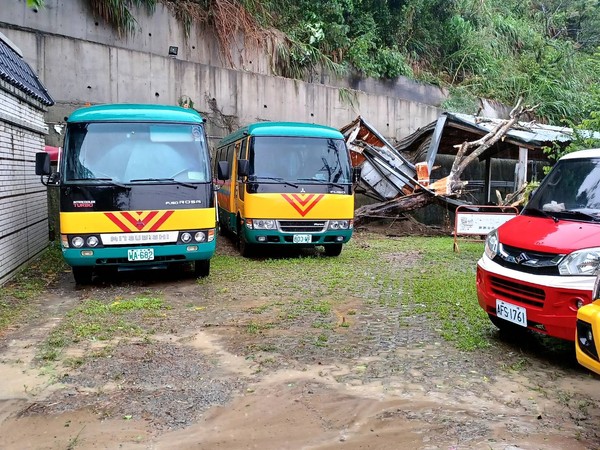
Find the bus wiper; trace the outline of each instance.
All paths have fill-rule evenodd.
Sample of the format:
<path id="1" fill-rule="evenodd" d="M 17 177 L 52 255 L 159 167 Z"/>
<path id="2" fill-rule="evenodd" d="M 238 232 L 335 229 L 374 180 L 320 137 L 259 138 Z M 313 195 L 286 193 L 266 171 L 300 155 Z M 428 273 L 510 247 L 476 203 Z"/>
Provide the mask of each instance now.
<path id="1" fill-rule="evenodd" d="M 326 184 L 337 187 L 341 189 L 343 189 L 347 187 L 350 183 L 344 184 L 331 181 L 323 180 L 315 178 L 299 178 L 298 181 L 308 181 L 317 183 L 322 184 Z"/>
<path id="2" fill-rule="evenodd" d="M 540 209 L 534 208 L 526 208 L 525 211 L 535 213 L 542 216 L 547 218 L 551 218 L 555 223 L 559 221 L 559 219 L 555 216 L 546 211 Z"/>
<path id="3" fill-rule="evenodd" d="M 259 176 L 253 175 L 248 177 L 249 180 L 252 181 L 266 180 L 270 180 L 288 185 L 295 188 L 298 188 L 298 185 L 285 180 L 283 178 L 279 177 L 273 177 Z"/>
<path id="4" fill-rule="evenodd" d="M 144 179 L 134 179 L 130 180 L 131 183 L 142 182 L 169 182 L 186 187 L 190 188 L 197 189 L 196 185 L 180 181 L 178 181 L 173 178 L 146 178 Z"/>
<path id="5" fill-rule="evenodd" d="M 131 187 L 119 182 L 115 181 L 111 178 L 72 178 L 67 180 L 68 181 L 79 181 L 92 182 L 97 181 L 108 182 L 104 184 L 107 184 L 123 188 L 124 189 L 131 189 Z"/>

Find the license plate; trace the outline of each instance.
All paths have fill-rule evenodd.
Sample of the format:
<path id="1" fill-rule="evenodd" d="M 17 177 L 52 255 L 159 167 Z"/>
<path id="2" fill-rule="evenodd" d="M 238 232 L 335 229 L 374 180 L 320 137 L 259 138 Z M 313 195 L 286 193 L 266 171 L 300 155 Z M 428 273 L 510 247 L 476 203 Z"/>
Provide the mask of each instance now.
<path id="1" fill-rule="evenodd" d="M 527 316 L 526 309 L 522 307 L 511 304 L 497 299 L 496 302 L 496 315 L 500 318 L 519 325 L 527 328 Z"/>
<path id="2" fill-rule="evenodd" d="M 312 241 L 312 236 L 309 234 L 297 234 L 293 235 L 293 243 L 305 244 L 313 242 Z"/>
<path id="3" fill-rule="evenodd" d="M 154 250 L 151 248 L 147 249 L 128 249 L 128 261 L 149 261 L 154 260 Z"/>

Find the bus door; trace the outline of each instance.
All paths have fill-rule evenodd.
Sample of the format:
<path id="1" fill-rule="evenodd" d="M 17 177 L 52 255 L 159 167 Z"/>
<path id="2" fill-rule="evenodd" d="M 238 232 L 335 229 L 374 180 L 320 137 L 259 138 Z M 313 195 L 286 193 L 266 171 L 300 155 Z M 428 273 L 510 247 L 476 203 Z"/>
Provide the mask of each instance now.
<path id="1" fill-rule="evenodd" d="M 238 159 L 246 159 L 247 139 L 242 140 L 237 142 L 235 148 L 235 154 L 236 156 L 234 164 L 235 164 L 235 172 L 236 176 L 235 183 L 236 186 L 235 191 L 235 197 L 236 211 L 242 218 L 245 216 L 244 207 L 245 197 L 246 183 L 245 176 L 241 176 L 238 171 Z"/>

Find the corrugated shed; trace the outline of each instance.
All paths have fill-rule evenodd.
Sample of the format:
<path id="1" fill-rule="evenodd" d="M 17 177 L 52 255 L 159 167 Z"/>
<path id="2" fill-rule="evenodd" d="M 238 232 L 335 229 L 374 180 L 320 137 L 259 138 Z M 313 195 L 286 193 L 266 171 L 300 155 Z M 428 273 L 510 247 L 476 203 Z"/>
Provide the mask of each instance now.
<path id="1" fill-rule="evenodd" d="M 21 91 L 39 101 L 46 106 L 50 106 L 54 104 L 53 100 L 42 83 L 38 78 L 31 68 L 24 60 L 20 52 L 8 38 L 0 32 L 0 78 Z"/>

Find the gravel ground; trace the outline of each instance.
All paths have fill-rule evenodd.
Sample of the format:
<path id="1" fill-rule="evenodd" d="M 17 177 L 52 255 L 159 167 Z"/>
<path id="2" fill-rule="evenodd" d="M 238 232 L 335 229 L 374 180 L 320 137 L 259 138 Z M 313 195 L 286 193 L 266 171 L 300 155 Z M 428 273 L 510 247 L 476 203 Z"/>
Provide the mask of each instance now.
<path id="1" fill-rule="evenodd" d="M 264 279 L 264 291 L 239 293 L 245 282 L 254 287 L 250 280 L 236 279 L 235 289 L 195 281 L 187 273 L 171 272 L 154 275 L 130 274 L 77 289 L 67 273 L 39 303 L 39 316 L 0 339 L 1 372 L 15 366 L 44 368 L 31 347 L 40 346 L 63 314 L 90 298 L 108 302 L 139 295 L 160 295 L 167 306 L 158 314 L 128 316 L 151 332 L 143 336 L 121 337 L 102 342 L 84 341 L 72 344 L 52 371 L 51 390 L 41 386 L 38 395 L 23 395 L 24 402 L 0 412 L 0 447 L 10 448 L 19 437 L 10 428 L 41 417 L 50 418 L 91 409 L 95 421 L 124 421 L 144 427 L 133 442 L 112 429 L 116 436 L 98 447 L 153 448 L 181 448 L 334 448 L 395 448 L 403 442 L 410 448 L 570 448 L 577 449 L 600 448 L 600 439 L 596 427 L 600 415 L 597 379 L 575 365 L 570 348 L 549 348 L 535 336 L 526 343 L 493 334 L 493 348 L 464 353 L 441 339 L 437 328 L 412 307 L 378 301 L 372 294 L 318 299 L 335 305 L 325 316 L 317 307 L 293 314 L 300 299 L 290 291 L 277 291 L 278 281 Z M 420 252 L 384 254 L 380 263 L 390 265 L 399 273 L 419 262 Z M 76 442 L 71 448 L 99 448 L 83 435 L 54 436 L 56 448 Z M 344 405 L 347 397 L 353 398 L 352 422 L 344 422 L 324 404 Z M 310 431 L 316 420 L 321 425 L 296 441 L 289 427 L 293 424 Z M 230 242 L 221 238 L 218 254 L 238 257 Z M 364 439 L 383 425 L 389 428 L 372 447 Z M 369 234 L 358 234 L 357 245 L 368 245 Z M 279 411 L 277 418 L 263 424 L 262 418 Z M 252 429 L 243 428 L 250 415 L 255 422 Z M 77 356 L 80 364 L 67 364 L 70 358 Z"/>

